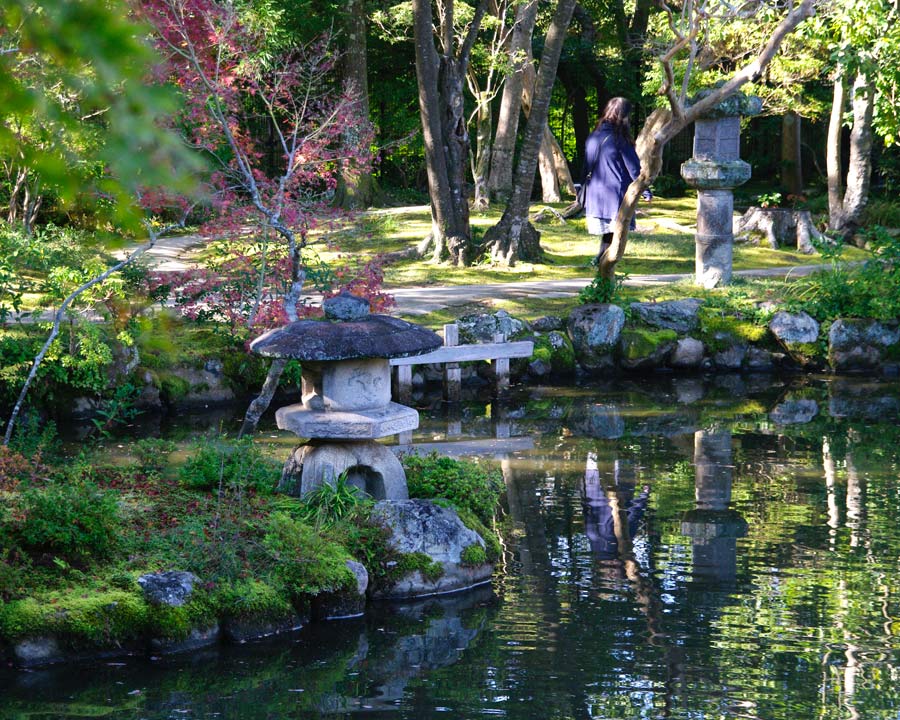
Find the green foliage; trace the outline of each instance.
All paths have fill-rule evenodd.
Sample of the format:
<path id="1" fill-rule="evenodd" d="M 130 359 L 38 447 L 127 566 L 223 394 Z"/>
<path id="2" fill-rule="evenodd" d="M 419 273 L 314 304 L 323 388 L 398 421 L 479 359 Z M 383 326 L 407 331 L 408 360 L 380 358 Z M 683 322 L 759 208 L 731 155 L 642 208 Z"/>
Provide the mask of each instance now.
<path id="1" fill-rule="evenodd" d="M 274 587 L 257 579 L 241 580 L 222 588 L 217 594 L 216 603 L 221 614 L 229 618 L 247 619 L 256 621 L 279 620 L 292 615 L 295 610 L 288 599 Z"/>
<path id="2" fill-rule="evenodd" d="M 775 191 L 761 194 L 756 197 L 756 201 L 759 206 L 763 208 L 770 208 L 779 207 L 782 202 L 782 193 Z"/>
<path id="3" fill-rule="evenodd" d="M 610 279 L 599 276 L 595 277 L 591 284 L 582 289 L 579 294 L 579 301 L 583 304 L 590 304 L 595 303 L 608 304 L 617 302 L 620 298 L 620 294 L 625 282 L 628 278 L 628 274 L 616 274 L 614 278 Z"/>
<path id="4" fill-rule="evenodd" d="M 444 572 L 443 566 L 440 562 L 433 560 L 428 554 L 416 552 L 400 554 L 392 576 L 397 580 L 413 572 L 419 572 L 426 581 L 433 583 L 440 579 Z"/>
<path id="5" fill-rule="evenodd" d="M 118 504 L 114 493 L 100 489 L 90 478 L 83 478 L 79 481 L 53 483 L 42 487 L 31 487 L 22 492 L 19 500 L 22 519 L 15 523 L 15 534 L 24 547 L 33 552 L 50 552 L 69 559 L 80 560 L 108 555 L 115 546 L 120 525 Z"/>
<path id="6" fill-rule="evenodd" d="M 802 309 L 823 323 L 841 317 L 850 318 L 869 318 L 885 321 L 896 319 L 900 314 L 900 239 L 877 225 L 864 231 L 863 236 L 875 256 L 861 264 L 846 263 L 841 258 L 841 247 L 826 251 L 832 266 L 828 270 L 795 280 L 787 289 L 788 307 L 795 310 Z"/>
<path id="7" fill-rule="evenodd" d="M 495 562 L 502 556 L 502 549 L 499 538 L 498 533 L 488 525 L 484 523 L 469 509 L 456 507 L 456 511 L 460 519 L 467 528 L 476 532 L 484 540 L 485 544 L 484 550 L 486 562 Z"/>
<path id="8" fill-rule="evenodd" d="M 470 510 L 484 523 L 490 523 L 494 517 L 499 500 L 500 494 L 504 487 L 502 478 L 498 470 L 488 470 L 472 461 L 451 459 L 433 453 L 427 456 L 415 455 L 405 455 L 402 460 L 406 473 L 410 496 L 425 499 L 444 498 L 453 503 L 456 507 Z"/>
<path id="9" fill-rule="evenodd" d="M 347 472 L 343 472 L 333 483 L 324 482 L 317 488 L 304 496 L 301 514 L 305 520 L 314 524 L 318 529 L 342 520 L 372 504 L 372 500 L 358 487 L 347 482 Z"/>
<path id="10" fill-rule="evenodd" d="M 179 471 L 179 479 L 186 487 L 197 490 L 209 490 L 220 487 L 231 488 L 250 488 L 263 492 L 270 492 L 275 486 L 280 476 L 280 467 L 275 461 L 266 457 L 250 438 L 236 440 L 222 439 L 209 439 L 196 444 L 194 453 L 185 463 Z"/>
<path id="11" fill-rule="evenodd" d="M 484 565 L 487 561 L 487 556 L 484 548 L 480 544 L 474 543 L 464 548 L 460 556 L 460 560 L 462 565 L 470 567 Z"/>
<path id="12" fill-rule="evenodd" d="M 134 444 L 133 452 L 136 458 L 139 469 L 145 473 L 161 473 L 168 464 L 169 455 L 174 452 L 177 446 L 173 441 L 154 438 L 143 438 Z"/>
<path id="13" fill-rule="evenodd" d="M 345 563 L 352 558 L 343 547 L 321 536 L 311 527 L 282 512 L 275 512 L 266 522 L 263 543 L 274 564 L 273 574 L 293 598 L 320 593 L 351 589 L 356 583 L 355 577 Z"/>
<path id="14" fill-rule="evenodd" d="M 679 198 L 685 196 L 687 189 L 687 185 L 681 176 L 660 174 L 653 182 L 651 189 L 654 195 L 663 198 Z"/>
<path id="15" fill-rule="evenodd" d="M 883 198 L 885 199 L 870 198 L 863 213 L 862 222 L 864 226 L 881 226 L 887 228 L 900 228 L 900 202 L 895 199 Z"/>

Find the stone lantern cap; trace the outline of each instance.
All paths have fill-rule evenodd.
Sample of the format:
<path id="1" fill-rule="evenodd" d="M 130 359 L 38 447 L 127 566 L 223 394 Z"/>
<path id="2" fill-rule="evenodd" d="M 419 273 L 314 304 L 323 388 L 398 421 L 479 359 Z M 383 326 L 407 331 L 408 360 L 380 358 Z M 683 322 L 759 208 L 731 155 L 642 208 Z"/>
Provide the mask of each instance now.
<path id="1" fill-rule="evenodd" d="M 711 108 L 702 117 L 708 119 L 742 116 L 746 117 L 761 114 L 763 107 L 762 99 L 756 96 L 750 96 L 738 91 Z M 709 96 L 717 87 L 700 91 L 689 100 L 687 104 L 691 106 Z"/>
<path id="2" fill-rule="evenodd" d="M 252 342 L 249 349 L 265 357 L 290 358 L 308 362 L 322 362 L 353 359 L 410 357 L 430 352 L 442 346 L 442 340 L 436 333 L 421 326 L 390 316 L 369 314 L 369 302 L 345 292 L 323 302 L 326 320 L 300 320 L 266 333 Z"/>

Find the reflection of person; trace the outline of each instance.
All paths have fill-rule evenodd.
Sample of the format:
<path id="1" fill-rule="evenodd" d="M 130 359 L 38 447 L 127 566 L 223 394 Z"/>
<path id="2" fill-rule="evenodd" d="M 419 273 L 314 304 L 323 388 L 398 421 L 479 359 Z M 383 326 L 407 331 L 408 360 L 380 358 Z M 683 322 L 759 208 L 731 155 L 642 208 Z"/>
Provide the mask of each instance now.
<path id="1" fill-rule="evenodd" d="M 635 485 L 621 477 L 619 460 L 614 463 L 614 484 L 610 487 L 602 487 L 594 453 L 589 453 L 586 465 L 583 500 L 585 530 L 594 553 L 600 560 L 611 560 L 620 558 L 619 536 L 625 529 L 622 522 L 617 533 L 615 513 L 624 512 L 624 517 L 620 514 L 618 519 L 627 521 L 627 537 L 622 539 L 628 543 L 638 532 L 640 523 L 647 506 L 650 490 L 649 485 L 644 485 L 640 494 L 635 498 Z"/>
<path id="2" fill-rule="evenodd" d="M 584 202 L 588 233 L 601 237 L 600 247 L 596 259 L 598 263 L 612 241 L 613 232 L 612 225 L 628 186 L 640 174 L 640 164 L 631 136 L 630 123 L 631 103 L 623 97 L 613 97 L 607 104 L 596 128 L 588 137 L 585 144 L 585 162 L 583 180 L 585 185 Z M 651 199 L 649 191 L 645 191 L 643 198 Z M 636 227 L 633 218 L 630 229 Z"/>

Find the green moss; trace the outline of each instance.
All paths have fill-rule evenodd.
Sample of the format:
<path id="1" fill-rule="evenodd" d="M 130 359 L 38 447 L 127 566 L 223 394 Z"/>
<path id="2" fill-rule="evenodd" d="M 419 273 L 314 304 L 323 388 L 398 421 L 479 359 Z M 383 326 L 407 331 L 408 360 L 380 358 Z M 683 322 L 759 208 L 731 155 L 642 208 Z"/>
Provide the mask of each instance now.
<path id="1" fill-rule="evenodd" d="M 502 553 L 502 549 L 497 534 L 490 529 L 471 511 L 465 508 L 454 507 L 460 519 L 466 527 L 475 532 L 484 540 L 485 544 L 484 550 L 485 554 L 486 562 L 496 562 L 500 557 Z"/>
<path id="2" fill-rule="evenodd" d="M 231 618 L 261 620 L 276 620 L 293 614 L 293 606 L 289 598 L 276 588 L 258 580 L 245 580 L 221 589 L 217 594 L 217 604 L 223 616 Z"/>
<path id="3" fill-rule="evenodd" d="M 768 328 L 764 325 L 746 319 L 718 314 L 714 309 L 700 308 L 701 338 L 711 352 L 720 352 L 737 343 L 759 344 L 768 337 Z"/>
<path id="4" fill-rule="evenodd" d="M 620 338 L 621 355 L 625 360 L 634 361 L 652 356 L 663 344 L 676 342 L 678 337 L 676 332 L 670 329 L 652 330 L 644 328 L 627 328 L 622 331 Z"/>
<path id="5" fill-rule="evenodd" d="M 311 527 L 282 512 L 276 512 L 268 519 L 263 544 L 274 557 L 274 574 L 292 600 L 321 593 L 353 589 L 356 584 L 356 578 L 346 564 L 352 557 L 344 547 L 321 536 Z"/>
<path id="6" fill-rule="evenodd" d="M 188 603 L 179 607 L 173 607 L 165 605 L 155 606 L 150 606 L 148 614 L 148 630 L 151 637 L 175 641 L 182 640 L 188 637 L 193 629 L 210 627 L 218 619 L 218 608 L 214 598 L 204 591 L 196 589 L 191 595 Z"/>
<path id="7" fill-rule="evenodd" d="M 426 581 L 434 583 L 441 578 L 444 571 L 443 566 L 440 562 L 433 560 L 428 554 L 415 552 L 417 553 L 406 553 L 399 556 L 393 577 L 397 580 L 413 572 L 418 571 Z"/>
<path id="8" fill-rule="evenodd" d="M 99 648 L 136 639 L 142 635 L 150 624 L 150 608 L 139 593 L 120 591 L 94 592 L 82 589 L 61 593 L 53 593 L 0 604 L 0 639 L 12 643 L 28 637 L 51 634 L 57 637 L 63 645 L 75 648 Z"/>
<path id="9" fill-rule="evenodd" d="M 474 462 L 443 457 L 433 453 L 427 456 L 415 455 L 405 455 L 402 460 L 406 474 L 410 497 L 428 499 L 445 498 L 449 500 L 457 507 L 469 509 L 485 522 L 489 522 L 494 515 L 504 483 L 501 474 L 495 469 L 488 469 Z"/>
<path id="10" fill-rule="evenodd" d="M 884 354 L 883 356 L 885 360 L 894 361 L 900 360 L 900 342 L 898 342 L 885 348 Z"/>
<path id="11" fill-rule="evenodd" d="M 461 564 L 465 566 L 479 566 L 487 563 L 487 556 L 484 548 L 480 544 L 474 543 L 464 548 L 460 557 Z"/>
<path id="12" fill-rule="evenodd" d="M 187 397 L 191 390 L 190 384 L 186 379 L 168 372 L 159 372 L 157 378 L 157 382 L 160 392 L 161 399 L 167 403 L 175 403 Z"/>
<path id="13" fill-rule="evenodd" d="M 826 347 L 824 343 L 791 343 L 786 345 L 786 348 L 791 357 L 802 364 L 806 365 L 817 360 L 824 360 L 827 353 Z"/>
<path id="14" fill-rule="evenodd" d="M 530 359 L 543 361 L 550 365 L 555 374 L 566 374 L 574 372 L 575 366 L 575 353 L 571 342 L 563 333 L 555 332 L 554 337 L 558 338 L 556 348 L 551 341 L 551 335 L 532 334 L 526 338 L 534 342 L 534 350 Z"/>

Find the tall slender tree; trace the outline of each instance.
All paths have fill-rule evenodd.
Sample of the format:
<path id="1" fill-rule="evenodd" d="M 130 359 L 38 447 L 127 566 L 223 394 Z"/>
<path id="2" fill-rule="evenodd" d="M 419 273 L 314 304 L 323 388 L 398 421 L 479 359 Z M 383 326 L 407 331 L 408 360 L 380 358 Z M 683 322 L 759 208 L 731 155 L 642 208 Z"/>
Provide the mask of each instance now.
<path id="1" fill-rule="evenodd" d="M 469 155 L 469 141 L 464 103 L 464 85 L 471 52 L 487 7 L 487 0 L 479 0 L 462 42 L 458 42 L 454 28 L 454 1 L 446 0 L 439 4 L 438 31 L 440 51 L 435 47 L 434 20 L 431 0 L 413 0 L 413 23 L 420 112 L 422 123 L 426 165 L 431 203 L 433 259 L 439 261 L 448 258 L 455 265 L 466 265 L 472 260 L 473 252 L 466 187 L 466 172 Z"/>
<path id="2" fill-rule="evenodd" d="M 527 123 L 516 172 L 512 196 L 500 221 L 485 234 L 484 246 L 492 261 L 507 265 L 513 265 L 519 260 L 538 260 L 542 255 L 540 244 L 540 234 L 529 222 L 528 211 L 538 160 L 538 155 L 548 112 L 559 59 L 569 23 L 574 9 L 575 0 L 559 0 L 550 26 L 547 33 L 536 82 L 531 110 Z"/>

